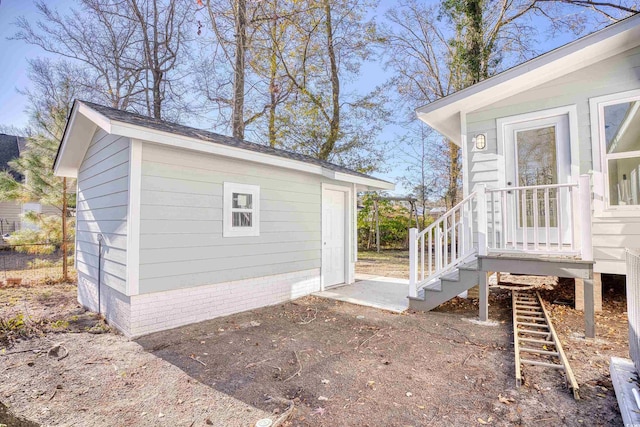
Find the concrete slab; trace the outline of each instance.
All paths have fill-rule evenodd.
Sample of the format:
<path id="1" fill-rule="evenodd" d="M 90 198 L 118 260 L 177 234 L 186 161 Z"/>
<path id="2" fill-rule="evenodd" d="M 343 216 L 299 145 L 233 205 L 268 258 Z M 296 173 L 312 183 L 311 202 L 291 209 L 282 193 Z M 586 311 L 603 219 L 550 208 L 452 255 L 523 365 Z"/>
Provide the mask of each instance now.
<path id="1" fill-rule="evenodd" d="M 392 278 L 380 276 L 376 277 L 367 276 L 361 281 L 360 277 L 356 278 L 356 282 L 352 284 L 335 287 L 322 292 L 313 293 L 314 295 L 326 298 L 347 302 L 354 304 L 372 307 L 399 313 L 403 312 L 408 309 L 408 280 L 404 279 Z"/>
<path id="2" fill-rule="evenodd" d="M 615 391 L 620 410 L 625 426 L 640 426 L 640 414 L 638 411 L 638 404 L 634 394 L 634 389 L 637 394 L 637 387 L 638 376 L 635 370 L 635 366 L 631 360 L 612 356 L 610 366 L 610 372 L 611 378 Z"/>

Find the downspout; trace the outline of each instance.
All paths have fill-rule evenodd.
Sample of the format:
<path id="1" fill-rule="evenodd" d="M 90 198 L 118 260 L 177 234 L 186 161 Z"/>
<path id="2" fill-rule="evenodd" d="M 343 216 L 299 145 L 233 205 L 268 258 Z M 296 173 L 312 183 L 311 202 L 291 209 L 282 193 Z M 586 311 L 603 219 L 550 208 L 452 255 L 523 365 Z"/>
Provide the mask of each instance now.
<path id="1" fill-rule="evenodd" d="M 103 235 L 102 234 L 98 234 L 98 243 L 99 247 L 98 262 L 98 278 L 97 282 L 98 286 L 98 314 L 101 314 L 101 275 L 102 253 L 102 243 L 104 239 Z"/>

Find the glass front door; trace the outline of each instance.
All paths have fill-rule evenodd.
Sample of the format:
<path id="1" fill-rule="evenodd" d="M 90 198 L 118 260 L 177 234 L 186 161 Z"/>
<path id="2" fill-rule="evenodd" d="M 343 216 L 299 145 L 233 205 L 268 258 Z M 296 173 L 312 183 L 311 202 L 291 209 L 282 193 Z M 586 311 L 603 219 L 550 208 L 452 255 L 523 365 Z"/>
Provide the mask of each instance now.
<path id="1" fill-rule="evenodd" d="M 546 118 L 509 124 L 505 125 L 505 170 L 507 187 L 514 187 L 514 191 L 509 192 L 507 207 L 510 213 L 507 218 L 507 241 L 520 244 L 525 240 L 526 229 L 526 242 L 557 243 L 559 235 L 558 224 L 568 224 L 570 196 L 567 189 L 559 190 L 555 189 L 523 190 L 522 187 L 528 187 L 568 183 L 570 179 L 570 150 L 568 114 Z M 563 241 L 567 241 L 570 231 L 564 227 L 561 231 Z"/>

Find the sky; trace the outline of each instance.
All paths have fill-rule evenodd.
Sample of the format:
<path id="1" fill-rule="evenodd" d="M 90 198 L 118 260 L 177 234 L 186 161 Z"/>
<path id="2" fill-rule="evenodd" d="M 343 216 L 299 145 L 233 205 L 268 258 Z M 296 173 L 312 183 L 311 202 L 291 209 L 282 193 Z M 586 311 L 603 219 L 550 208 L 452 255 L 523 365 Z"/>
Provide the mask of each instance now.
<path id="1" fill-rule="evenodd" d="M 28 116 L 25 110 L 27 106 L 27 100 L 25 96 L 17 91 L 29 88 L 30 84 L 27 74 L 28 58 L 51 56 L 39 48 L 16 40 L 7 40 L 17 32 L 14 23 L 19 16 L 23 16 L 33 22 L 38 21 L 38 13 L 32 0 L 0 0 L 0 126 L 14 126 L 18 128 L 24 127 L 28 121 Z M 367 89 L 364 85 L 372 88 L 384 82 L 388 76 L 379 62 L 372 62 L 364 65 L 361 70 L 362 77 L 356 85 L 357 90 Z M 385 172 L 376 173 L 379 177 L 396 183 L 404 168 L 401 162 L 388 159 Z M 403 131 L 399 126 L 388 125 L 379 137 L 379 141 L 385 141 L 392 144 Z M 546 40 L 539 46 L 539 50 L 543 52 L 568 42 L 569 37 Z M 70 7 L 74 2 L 70 0 L 50 0 L 51 4 L 61 11 Z M 381 15 L 388 9 L 394 5 L 394 0 L 382 0 L 374 14 Z M 409 190 L 399 186 L 395 194 L 405 193 Z M 194 126 L 206 128 L 206 124 Z"/>

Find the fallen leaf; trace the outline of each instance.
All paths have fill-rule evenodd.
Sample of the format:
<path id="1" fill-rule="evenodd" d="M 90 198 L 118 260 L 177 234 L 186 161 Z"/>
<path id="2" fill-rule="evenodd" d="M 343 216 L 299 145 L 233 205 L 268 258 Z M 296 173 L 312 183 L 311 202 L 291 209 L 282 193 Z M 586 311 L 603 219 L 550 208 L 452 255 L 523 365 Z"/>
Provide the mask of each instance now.
<path id="1" fill-rule="evenodd" d="M 412 393 L 410 392 L 406 392 L 406 396 L 408 397 L 412 397 Z"/>
<path id="2" fill-rule="evenodd" d="M 485 425 L 489 423 L 488 422 L 483 420 L 482 418 L 478 418 L 477 421 L 481 424 Z"/>

